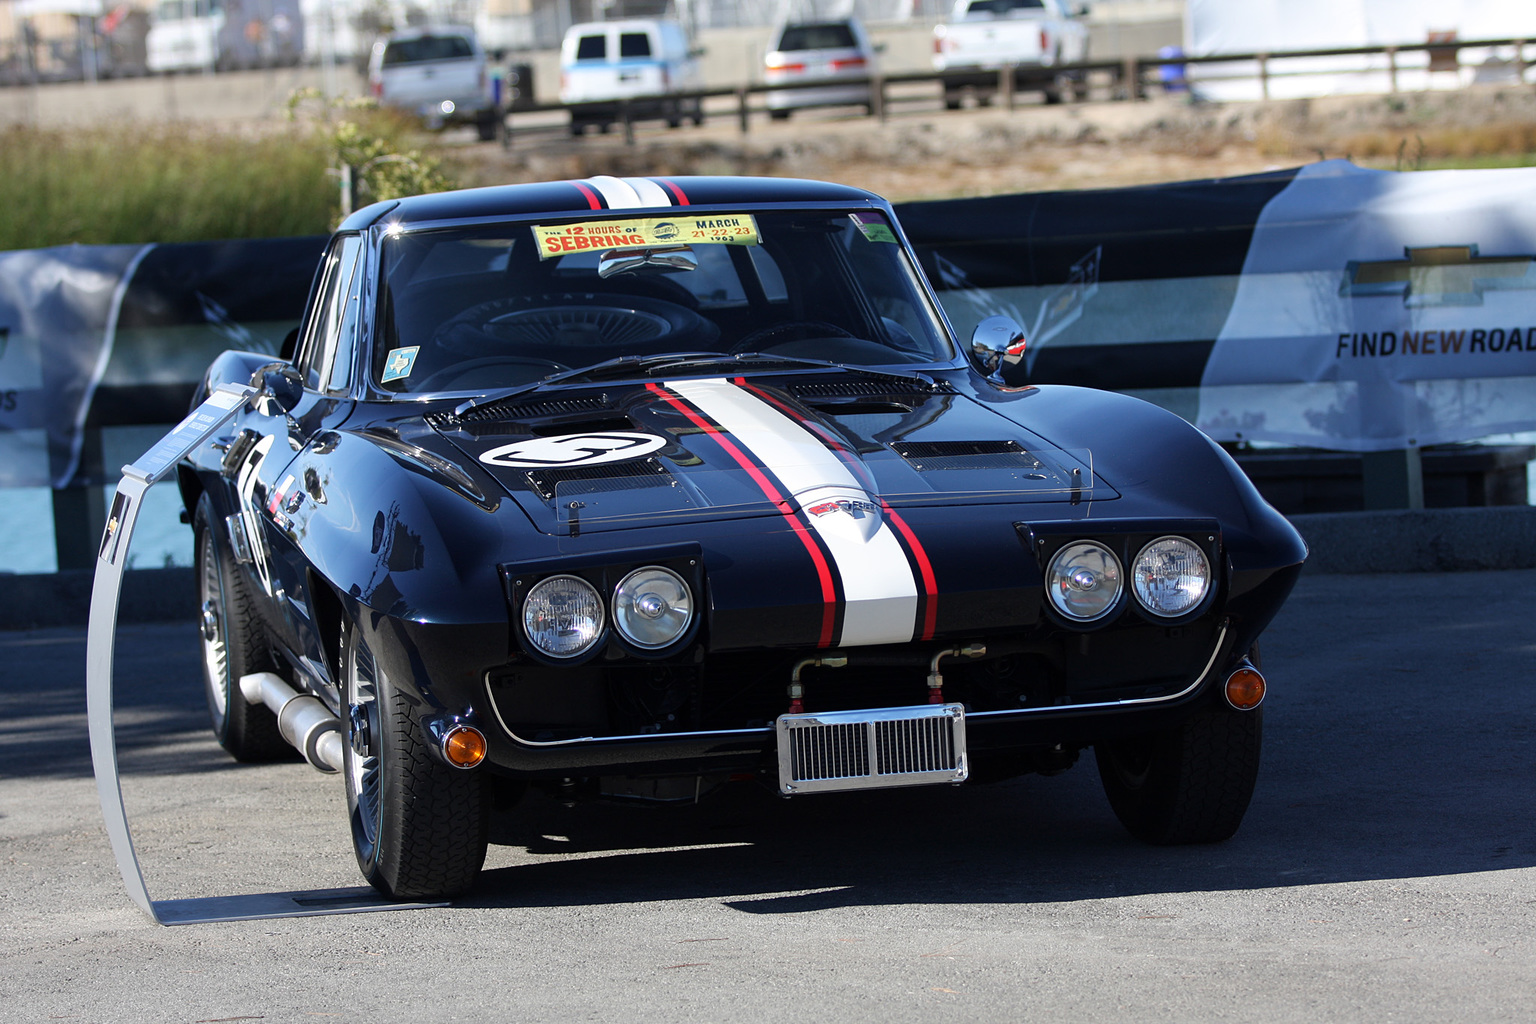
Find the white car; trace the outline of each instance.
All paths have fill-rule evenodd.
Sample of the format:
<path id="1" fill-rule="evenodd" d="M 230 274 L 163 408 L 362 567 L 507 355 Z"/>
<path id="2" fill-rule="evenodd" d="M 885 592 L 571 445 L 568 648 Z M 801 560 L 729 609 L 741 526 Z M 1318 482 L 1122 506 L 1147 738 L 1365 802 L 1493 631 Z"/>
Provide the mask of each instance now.
<path id="1" fill-rule="evenodd" d="M 784 24 L 774 34 L 774 48 L 765 55 L 763 74 L 765 85 L 776 86 L 805 83 L 802 88 L 776 89 L 767 93 L 767 106 L 774 119 L 787 119 L 796 108 L 860 104 L 872 113 L 871 87 L 867 79 L 876 72 L 876 50 L 858 19 L 846 19 Z"/>

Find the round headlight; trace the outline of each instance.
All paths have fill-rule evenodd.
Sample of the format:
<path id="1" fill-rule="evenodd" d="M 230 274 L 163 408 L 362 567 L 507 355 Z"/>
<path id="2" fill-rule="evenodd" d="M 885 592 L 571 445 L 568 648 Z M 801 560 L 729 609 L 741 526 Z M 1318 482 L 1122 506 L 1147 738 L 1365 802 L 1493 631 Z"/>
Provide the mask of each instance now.
<path id="1" fill-rule="evenodd" d="M 547 578 L 532 587 L 524 601 L 522 614 L 525 633 L 531 643 L 542 653 L 557 658 L 575 657 L 586 652 L 599 640 L 604 628 L 605 616 L 602 600 L 596 590 L 586 581 L 574 576 L 561 575 Z"/>
<path id="2" fill-rule="evenodd" d="M 613 602 L 613 615 L 618 630 L 627 640 L 639 647 L 650 649 L 662 648 L 674 642 L 688 629 L 693 616 L 692 595 L 686 582 L 675 573 L 664 568 L 652 566 L 634 570 L 616 586 Z"/>
<path id="3" fill-rule="evenodd" d="M 1199 605 L 1207 594 L 1211 581 L 1210 563 L 1205 554 L 1196 544 L 1183 537 L 1167 536 L 1152 541 L 1143 548 L 1133 563 L 1133 589 L 1138 600 L 1145 609 L 1155 615 L 1171 618 L 1185 614 Z"/>
<path id="4" fill-rule="evenodd" d="M 1105 616 L 1115 608 L 1122 590 L 1121 566 L 1114 554 L 1099 543 L 1083 541 L 1069 544 L 1061 549 L 1051 561 L 1047 573 L 1047 587 L 1052 604 L 1062 614 L 1077 621 L 1090 622 Z"/>

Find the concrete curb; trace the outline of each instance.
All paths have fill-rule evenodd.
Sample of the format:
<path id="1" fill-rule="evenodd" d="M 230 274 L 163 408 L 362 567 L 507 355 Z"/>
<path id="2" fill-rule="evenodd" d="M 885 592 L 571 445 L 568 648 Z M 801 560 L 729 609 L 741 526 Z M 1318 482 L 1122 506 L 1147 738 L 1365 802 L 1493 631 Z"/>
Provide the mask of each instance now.
<path id="1" fill-rule="evenodd" d="M 1496 507 L 1310 514 L 1291 517 L 1311 550 L 1305 571 L 1310 574 L 1441 572 L 1536 568 L 1536 506 L 1504 506 Z M 88 616 L 93 574 L 82 569 L 51 574 L 0 576 L 0 629 L 22 629 L 85 625 Z M 193 569 L 171 568 L 127 572 L 119 611 L 121 622 L 194 621 L 197 610 Z"/>

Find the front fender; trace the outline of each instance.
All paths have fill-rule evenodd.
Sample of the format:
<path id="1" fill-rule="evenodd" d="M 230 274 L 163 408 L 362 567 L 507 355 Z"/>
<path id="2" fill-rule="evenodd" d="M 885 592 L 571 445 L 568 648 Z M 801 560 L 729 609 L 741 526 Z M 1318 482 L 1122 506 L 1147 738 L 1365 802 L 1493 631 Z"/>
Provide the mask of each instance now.
<path id="1" fill-rule="evenodd" d="M 504 499 L 493 481 L 460 471 L 452 477 L 437 473 L 429 462 L 411 458 L 408 445 L 381 446 L 364 431 L 328 431 L 301 453 L 290 470 L 302 490 L 297 509 L 287 513 L 286 531 L 315 572 L 340 594 L 377 613 L 422 623 L 507 624 L 506 604 L 497 567 L 500 562 L 541 552 L 543 540 L 514 501 Z"/>

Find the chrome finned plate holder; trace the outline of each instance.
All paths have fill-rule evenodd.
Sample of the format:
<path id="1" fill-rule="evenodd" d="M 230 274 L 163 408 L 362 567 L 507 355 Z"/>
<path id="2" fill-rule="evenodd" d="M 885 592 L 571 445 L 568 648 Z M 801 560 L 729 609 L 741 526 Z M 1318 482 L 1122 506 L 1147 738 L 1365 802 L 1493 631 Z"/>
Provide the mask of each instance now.
<path id="1" fill-rule="evenodd" d="M 776 723 L 780 789 L 785 795 L 964 782 L 968 775 L 964 711 L 959 703 L 779 716 Z"/>

